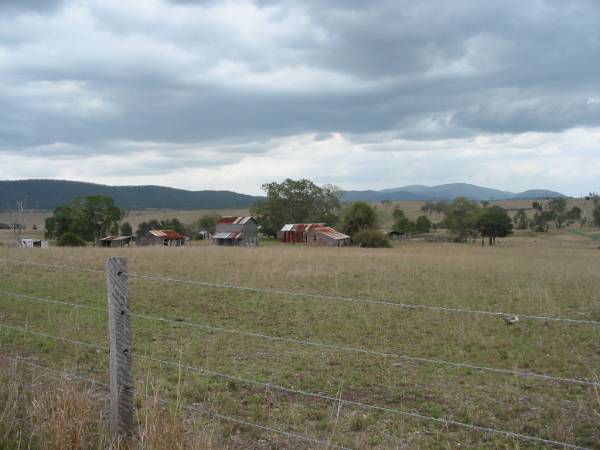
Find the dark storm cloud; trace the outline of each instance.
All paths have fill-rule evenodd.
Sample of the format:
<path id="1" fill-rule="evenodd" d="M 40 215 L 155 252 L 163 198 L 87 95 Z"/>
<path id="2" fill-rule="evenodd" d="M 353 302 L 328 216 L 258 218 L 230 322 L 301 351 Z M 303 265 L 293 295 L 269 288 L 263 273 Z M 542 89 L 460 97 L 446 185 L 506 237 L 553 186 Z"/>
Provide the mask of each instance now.
<path id="1" fill-rule="evenodd" d="M 562 2 L 551 0 L 483 2 L 479 0 L 425 1 L 289 0 L 228 1 L 158 0 L 124 4 L 116 0 L 48 1 L 0 1 L 0 151 L 30 155 L 93 154 L 99 150 L 110 155 L 134 150 L 121 143 L 164 143 L 163 152 L 177 152 L 181 145 L 226 153 L 236 143 L 253 142 L 235 151 L 247 155 L 266 153 L 270 140 L 314 133 L 314 142 L 324 142 L 337 132 L 361 141 L 361 135 L 384 135 L 416 142 L 463 138 L 502 133 L 551 132 L 600 125 L 600 76 L 600 2 L 589 0 Z M 210 165 L 209 161 L 200 157 L 184 163 Z M 215 164 L 226 163 L 215 157 Z"/>

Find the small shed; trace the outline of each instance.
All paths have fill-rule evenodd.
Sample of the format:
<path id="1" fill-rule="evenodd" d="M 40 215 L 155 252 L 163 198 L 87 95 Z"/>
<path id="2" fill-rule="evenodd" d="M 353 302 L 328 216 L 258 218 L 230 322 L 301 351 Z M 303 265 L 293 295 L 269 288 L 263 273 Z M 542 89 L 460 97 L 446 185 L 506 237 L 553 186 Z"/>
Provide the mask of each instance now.
<path id="1" fill-rule="evenodd" d="M 112 247 L 110 248 L 118 247 L 122 247 L 129 246 L 134 242 L 134 237 L 129 235 L 123 236 L 108 236 L 100 239 L 100 247 Z"/>
<path id="2" fill-rule="evenodd" d="M 26 238 L 22 238 L 21 241 L 21 247 L 26 248 L 48 248 L 48 241 L 39 239 Z"/>
<path id="3" fill-rule="evenodd" d="M 325 223 L 299 223 L 297 224 L 288 224 L 284 225 L 280 231 L 279 236 L 282 242 L 287 243 L 307 243 L 307 232 L 315 228 L 320 228 L 325 227 Z"/>
<path id="4" fill-rule="evenodd" d="M 395 230 L 391 230 L 387 234 L 390 240 L 406 240 L 410 239 L 410 234 L 402 233 Z"/>
<path id="5" fill-rule="evenodd" d="M 322 246 L 332 246 L 339 247 L 351 245 L 351 237 L 330 227 L 319 227 L 317 228 L 313 228 L 306 233 L 307 237 L 307 245 Z"/>
<path id="6" fill-rule="evenodd" d="M 169 246 L 183 246 L 186 241 L 186 237 L 179 233 L 173 230 L 150 230 L 149 232 L 137 239 L 136 244 L 142 246 L 156 245 Z"/>
<path id="7" fill-rule="evenodd" d="M 258 225 L 255 219 L 250 216 L 225 216 L 220 219 L 216 225 L 216 231 L 212 236 L 214 244 L 224 246 L 236 246 L 240 245 L 253 246 L 258 246 Z"/>

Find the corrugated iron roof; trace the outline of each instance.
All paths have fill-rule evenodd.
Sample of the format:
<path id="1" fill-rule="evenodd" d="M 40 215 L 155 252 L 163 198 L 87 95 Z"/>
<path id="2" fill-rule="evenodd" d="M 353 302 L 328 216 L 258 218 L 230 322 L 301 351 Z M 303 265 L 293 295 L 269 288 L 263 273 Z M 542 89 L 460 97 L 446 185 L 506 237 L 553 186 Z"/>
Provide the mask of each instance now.
<path id="1" fill-rule="evenodd" d="M 218 232 L 213 235 L 213 239 L 242 239 L 243 237 L 243 233 L 241 232 Z"/>
<path id="2" fill-rule="evenodd" d="M 303 231 L 307 231 L 314 228 L 318 228 L 325 227 L 325 223 L 298 223 L 296 224 L 286 224 L 281 230 L 282 232 L 291 231 L 296 231 L 300 232 Z"/>
<path id="3" fill-rule="evenodd" d="M 101 239 L 99 240 L 102 241 L 118 241 L 125 240 L 133 238 L 133 236 L 132 236 L 126 235 L 128 236 L 108 236 Z"/>
<path id="4" fill-rule="evenodd" d="M 350 236 L 344 234 L 330 227 L 320 227 L 314 229 L 315 232 L 323 234 L 333 238 L 337 240 L 350 239 Z"/>
<path id="5" fill-rule="evenodd" d="M 217 222 L 220 224 L 245 224 L 249 221 L 255 219 L 251 216 L 224 216 Z"/>
<path id="6" fill-rule="evenodd" d="M 154 236 L 166 239 L 184 239 L 185 237 L 179 233 L 173 230 L 150 230 L 149 233 Z"/>

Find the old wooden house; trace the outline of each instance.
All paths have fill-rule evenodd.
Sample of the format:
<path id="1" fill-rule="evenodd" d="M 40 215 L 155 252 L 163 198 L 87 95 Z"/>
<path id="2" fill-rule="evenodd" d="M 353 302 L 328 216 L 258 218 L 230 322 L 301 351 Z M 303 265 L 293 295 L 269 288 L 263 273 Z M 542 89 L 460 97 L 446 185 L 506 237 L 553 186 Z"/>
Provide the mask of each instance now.
<path id="1" fill-rule="evenodd" d="M 99 245 L 102 247 L 110 247 L 112 248 L 117 247 L 121 247 L 130 246 L 134 241 L 134 236 L 108 236 L 99 240 Z"/>
<path id="2" fill-rule="evenodd" d="M 324 246 L 332 246 L 339 247 L 351 245 L 351 237 L 330 227 L 315 227 L 306 232 L 307 242 L 306 240 L 307 245 Z"/>
<path id="3" fill-rule="evenodd" d="M 173 230 L 150 230 L 150 231 L 136 240 L 136 244 L 142 246 L 156 245 L 169 246 L 183 246 L 186 241 L 186 237 L 179 233 Z"/>
<path id="4" fill-rule="evenodd" d="M 258 226 L 256 220 L 250 216 L 225 216 L 220 219 L 216 226 L 216 232 L 212 235 L 213 241 L 216 245 L 232 246 L 241 245 L 254 246 L 258 245 Z"/>
<path id="5" fill-rule="evenodd" d="M 283 226 L 279 233 L 279 238 L 282 242 L 287 243 L 307 243 L 307 232 L 311 230 L 311 229 L 325 227 L 325 223 L 299 223 L 297 224 L 287 224 Z"/>

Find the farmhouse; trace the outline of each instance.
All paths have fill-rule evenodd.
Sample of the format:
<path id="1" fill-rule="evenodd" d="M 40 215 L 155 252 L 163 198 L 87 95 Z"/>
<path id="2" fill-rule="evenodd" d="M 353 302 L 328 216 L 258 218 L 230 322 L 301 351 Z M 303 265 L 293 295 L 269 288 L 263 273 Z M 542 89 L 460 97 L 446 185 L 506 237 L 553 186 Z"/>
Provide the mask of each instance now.
<path id="1" fill-rule="evenodd" d="M 307 241 L 307 245 L 326 246 L 336 246 L 338 247 L 347 246 L 351 244 L 350 236 L 344 234 L 330 227 L 320 227 L 311 229 L 306 233 Z"/>
<path id="2" fill-rule="evenodd" d="M 154 245 L 173 246 L 183 246 L 185 243 L 186 237 L 173 230 L 150 230 L 149 232 L 137 239 L 136 244 L 142 246 Z"/>
<path id="3" fill-rule="evenodd" d="M 130 246 L 134 240 L 134 236 L 108 236 L 100 239 L 100 247 L 110 247 L 112 248 L 117 247 L 121 247 Z"/>
<path id="4" fill-rule="evenodd" d="M 216 231 L 213 236 L 213 241 L 216 245 L 229 246 L 243 245 L 252 246 L 258 245 L 258 226 L 256 220 L 250 216 L 225 216 L 220 219 L 216 226 Z"/>
<path id="5" fill-rule="evenodd" d="M 318 228 L 325 227 L 325 223 L 300 223 L 296 224 L 288 224 L 284 225 L 280 231 L 279 236 L 282 242 L 287 243 L 307 243 L 307 237 L 306 233 L 310 230 L 314 228 Z"/>
<path id="6" fill-rule="evenodd" d="M 22 238 L 21 241 L 21 247 L 26 248 L 48 248 L 48 241 L 44 240 L 27 238 Z"/>

